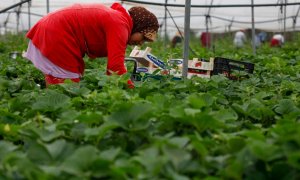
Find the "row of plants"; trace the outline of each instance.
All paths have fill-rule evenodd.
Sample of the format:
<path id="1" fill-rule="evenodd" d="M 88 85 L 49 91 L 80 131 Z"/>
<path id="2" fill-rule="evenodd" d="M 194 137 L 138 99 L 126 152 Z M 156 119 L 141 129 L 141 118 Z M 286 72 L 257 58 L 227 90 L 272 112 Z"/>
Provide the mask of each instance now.
<path id="1" fill-rule="evenodd" d="M 172 77 L 166 76 L 159 80 L 150 78 L 135 83 L 136 89 L 128 89 L 126 83 L 131 73 L 121 76 L 105 76 L 105 58 L 94 61 L 86 60 L 86 71 L 82 81 L 78 84 L 67 82 L 63 84 L 45 88 L 42 74 L 27 60 L 21 57 L 14 59 L 9 57 L 9 52 L 26 50 L 27 41 L 22 34 L 1 36 L 0 54 L 0 179 L 30 179 L 34 180 L 69 179 L 170 179 L 178 180 L 195 179 L 217 180 L 222 179 L 300 179 L 300 167 L 300 59 L 299 42 L 289 42 L 282 48 L 271 49 L 266 44 L 257 50 L 257 56 L 252 55 L 251 48 L 236 50 L 231 46 L 220 46 L 227 42 L 218 41 L 214 52 L 204 50 L 196 40 L 190 44 L 200 57 L 206 58 L 218 56 L 255 63 L 255 72 L 249 78 L 234 82 L 221 75 L 213 75 L 210 79 L 196 78 L 174 81 Z M 160 41 L 147 46 L 152 46 L 152 53 L 164 60 L 171 58 L 181 58 L 182 47 L 162 50 L 164 44 Z"/>

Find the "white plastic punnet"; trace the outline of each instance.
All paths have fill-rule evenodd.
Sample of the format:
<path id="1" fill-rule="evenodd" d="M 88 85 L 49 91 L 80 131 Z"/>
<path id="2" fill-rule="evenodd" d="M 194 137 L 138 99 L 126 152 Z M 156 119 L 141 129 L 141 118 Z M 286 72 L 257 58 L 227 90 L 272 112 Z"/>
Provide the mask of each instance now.
<path id="1" fill-rule="evenodd" d="M 136 59 L 138 62 L 138 64 L 149 69 L 149 71 L 154 71 L 157 69 L 165 69 L 165 63 L 150 53 L 152 49 L 149 47 L 148 47 L 144 50 L 140 50 L 138 46 L 135 46 L 133 50 L 132 51 L 129 56 L 132 58 Z"/>
<path id="2" fill-rule="evenodd" d="M 136 59 L 138 63 L 137 68 L 137 72 L 139 72 L 152 73 L 158 69 L 162 70 L 160 74 L 168 74 L 173 75 L 173 76 L 178 78 L 182 78 L 183 59 L 172 59 L 168 61 L 168 64 L 171 65 L 171 69 L 168 72 L 166 69 L 166 64 L 162 61 L 150 53 L 152 49 L 148 47 L 144 50 L 140 50 L 138 46 L 135 46 L 133 50 L 131 52 L 129 56 L 132 58 Z M 193 60 L 188 60 L 188 71 L 187 78 L 190 78 L 194 76 L 205 78 L 210 78 L 211 74 L 213 70 L 214 63 L 214 59 L 212 57 L 209 62 L 201 61 L 197 58 L 193 58 Z"/>

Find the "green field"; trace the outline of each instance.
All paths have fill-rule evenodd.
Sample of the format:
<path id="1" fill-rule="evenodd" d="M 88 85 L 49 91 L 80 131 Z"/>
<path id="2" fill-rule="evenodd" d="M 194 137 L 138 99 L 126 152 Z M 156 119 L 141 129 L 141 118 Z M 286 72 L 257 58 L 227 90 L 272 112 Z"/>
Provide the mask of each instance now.
<path id="1" fill-rule="evenodd" d="M 28 180 L 37 180 L 70 179 L 74 180 L 103 179 L 135 179 L 156 180 L 163 179 L 186 180 L 251 179 L 255 180 L 272 179 L 296 180 L 300 178 L 300 34 L 287 43 L 281 48 L 270 48 L 267 43 L 257 50 L 257 55 L 253 56 L 249 40 L 245 49 L 237 50 L 233 47 L 231 37 L 215 39 L 215 51 L 207 51 L 201 47 L 197 39 L 191 39 L 191 47 L 197 55 L 190 53 L 191 58 L 196 57 L 206 58 L 218 56 L 255 63 L 255 72 L 248 78 L 236 81 L 230 80 L 222 75 L 215 75 L 209 79 L 195 78 L 184 80 L 172 80 L 172 77 L 167 76 L 159 80 L 150 78 L 136 84 L 136 89 L 128 89 L 126 83 L 130 73 L 121 77 L 105 75 L 106 60 L 102 59 L 90 61 L 86 58 L 86 70 L 82 81 L 78 84 L 69 83 L 45 88 L 43 76 L 31 63 L 22 57 L 10 58 L 9 52 L 26 50 L 27 42 L 23 35 L 0 35 L 0 179 Z M 142 47 L 151 46 L 152 53 L 163 60 L 174 58 L 182 58 L 182 46 L 172 49 L 166 48 L 161 40 L 152 44 L 147 44 Z M 133 48 L 128 48 L 128 53 Z"/>

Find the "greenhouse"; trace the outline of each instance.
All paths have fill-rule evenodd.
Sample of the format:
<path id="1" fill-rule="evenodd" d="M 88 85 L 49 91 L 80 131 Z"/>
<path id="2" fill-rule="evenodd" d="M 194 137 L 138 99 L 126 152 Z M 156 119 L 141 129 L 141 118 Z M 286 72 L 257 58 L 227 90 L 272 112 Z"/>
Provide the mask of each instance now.
<path id="1" fill-rule="evenodd" d="M 300 0 L 150 0 L 39 0 L 1 0 L 0 11 L 0 179 L 50 180 L 55 179 L 140 179 L 203 180 L 281 179 L 296 180 L 300 178 Z"/>

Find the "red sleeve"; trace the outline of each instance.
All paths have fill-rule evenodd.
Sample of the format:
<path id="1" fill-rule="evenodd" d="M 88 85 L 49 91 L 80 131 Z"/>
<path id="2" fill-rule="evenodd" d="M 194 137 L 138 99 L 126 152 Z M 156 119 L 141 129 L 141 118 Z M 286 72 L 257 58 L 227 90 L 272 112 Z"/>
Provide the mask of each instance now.
<path id="1" fill-rule="evenodd" d="M 108 53 L 107 70 L 107 74 L 110 75 L 112 71 L 113 72 L 118 73 L 116 74 L 121 75 L 127 72 L 124 62 L 128 38 L 128 32 L 126 28 L 121 26 L 117 27 L 115 27 L 119 25 L 112 25 L 108 30 L 106 34 L 107 36 L 107 49 Z"/>

